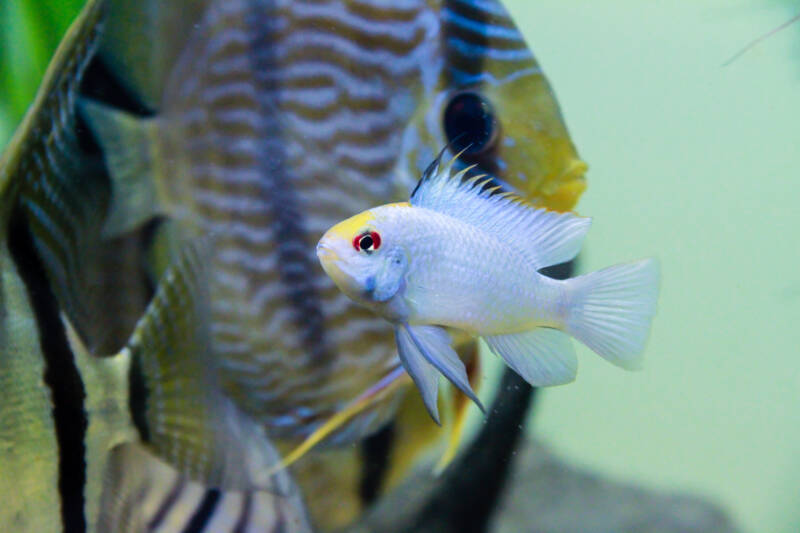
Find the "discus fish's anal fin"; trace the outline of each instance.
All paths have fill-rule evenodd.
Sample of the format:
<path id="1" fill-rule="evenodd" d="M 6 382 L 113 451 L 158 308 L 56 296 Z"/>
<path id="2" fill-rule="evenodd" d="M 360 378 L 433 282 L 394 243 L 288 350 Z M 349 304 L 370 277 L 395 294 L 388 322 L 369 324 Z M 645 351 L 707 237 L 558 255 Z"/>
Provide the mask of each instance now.
<path id="1" fill-rule="evenodd" d="M 157 162 L 157 119 L 138 117 L 87 99 L 81 99 L 78 106 L 102 148 L 112 185 L 112 197 L 110 209 L 103 228 L 103 236 L 109 238 L 130 232 L 155 217 L 167 214 L 168 210 L 165 199 L 160 197 L 156 168 Z"/>
<path id="2" fill-rule="evenodd" d="M 407 374 L 398 366 L 398 370 L 391 372 L 378 383 L 356 399 L 343 409 L 335 414 L 307 437 L 284 457 L 277 466 L 272 468 L 269 472 L 277 472 L 290 466 L 299 460 L 317 445 L 360 414 L 389 397 L 398 389 L 409 384 Z"/>
<path id="3" fill-rule="evenodd" d="M 216 380 L 215 363 L 208 331 L 207 258 L 211 244 L 208 238 L 185 245 L 176 260 L 166 271 L 146 312 L 137 325 L 127 347 L 132 356 L 130 380 L 132 417 L 142 439 L 154 453 L 193 480 L 215 488 L 235 490 L 273 490 L 271 469 L 280 459 L 264 433 L 264 429 L 240 411 L 222 392 Z"/>
<path id="4" fill-rule="evenodd" d="M 443 328 L 435 326 L 401 324 L 396 330 L 398 350 L 406 353 L 405 357 L 401 353 L 401 360 L 418 361 L 425 362 L 443 375 L 469 398 L 484 412 L 484 407 L 472 389 L 463 363 L 456 352 L 452 347 L 450 337 Z M 420 387 L 424 400 L 430 411 L 435 402 L 434 388 L 426 382 L 427 391 Z M 416 364 L 417 368 L 424 368 L 423 372 L 429 372 L 424 365 Z M 438 421 L 438 412 L 434 419 Z M 435 385 L 439 379 L 432 381 Z"/>
<path id="5" fill-rule="evenodd" d="M 501 357 L 511 369 L 532 385 L 537 387 L 565 384 L 573 381 L 576 377 L 578 362 L 574 348 L 567 334 L 555 329 L 541 327 L 524 333 L 489 336 L 484 338 L 492 352 Z"/>
<path id="6" fill-rule="evenodd" d="M 409 201 L 411 205 L 437 211 L 472 225 L 511 245 L 523 253 L 536 269 L 566 262 L 574 258 L 580 250 L 584 238 L 590 227 L 591 219 L 568 213 L 561 213 L 534 206 L 512 192 L 503 191 L 498 187 L 490 187 L 491 179 L 485 176 L 466 177 L 472 166 L 453 173 L 455 158 L 443 166 L 437 159 L 422 176 Z"/>

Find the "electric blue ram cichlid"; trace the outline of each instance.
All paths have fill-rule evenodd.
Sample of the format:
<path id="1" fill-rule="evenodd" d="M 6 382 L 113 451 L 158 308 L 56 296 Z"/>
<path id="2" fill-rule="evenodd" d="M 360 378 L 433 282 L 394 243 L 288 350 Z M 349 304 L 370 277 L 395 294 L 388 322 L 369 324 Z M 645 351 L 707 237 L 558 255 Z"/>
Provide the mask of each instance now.
<path id="1" fill-rule="evenodd" d="M 658 297 L 659 264 L 653 259 L 623 264 L 567 280 L 556 280 L 539 273 L 540 269 L 571 260 L 578 254 L 591 219 L 534 207 L 512 193 L 502 192 L 485 176 L 466 177 L 467 169 L 453 172 L 456 157 L 443 166 L 440 155 L 425 172 L 408 203 L 394 203 L 370 209 L 333 226 L 317 244 L 317 254 L 325 271 L 347 296 L 393 323 L 400 360 L 418 387 L 430 415 L 438 422 L 438 377 L 442 374 L 480 406 L 445 327 L 484 338 L 490 349 L 533 386 L 559 385 L 575 380 L 578 358 L 567 335 L 572 336 L 615 365 L 628 369 L 639 367 Z"/>

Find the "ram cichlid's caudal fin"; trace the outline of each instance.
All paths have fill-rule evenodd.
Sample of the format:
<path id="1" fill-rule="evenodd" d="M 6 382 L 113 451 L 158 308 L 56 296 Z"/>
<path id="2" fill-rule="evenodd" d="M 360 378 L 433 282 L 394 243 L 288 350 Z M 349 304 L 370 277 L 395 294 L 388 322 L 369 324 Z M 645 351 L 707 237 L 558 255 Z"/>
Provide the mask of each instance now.
<path id="1" fill-rule="evenodd" d="M 154 217 L 166 213 L 167 209 L 164 199 L 159 197 L 157 180 L 161 178 L 154 172 L 157 164 L 157 119 L 139 117 L 87 99 L 81 99 L 79 103 L 79 107 L 102 148 L 112 183 L 112 197 L 111 206 L 103 230 L 104 237 L 113 237 L 132 231 Z"/>
<path id="2" fill-rule="evenodd" d="M 208 329 L 207 264 L 210 242 L 205 240 L 185 246 L 177 261 L 168 268 L 147 311 L 138 324 L 126 349 L 131 352 L 131 409 L 134 422 L 143 440 L 157 455 L 192 479 L 208 486 L 234 490 L 267 490 L 271 488 L 270 470 L 277 458 L 261 427 L 248 418 L 221 392 L 217 382 Z"/>
<path id="3" fill-rule="evenodd" d="M 443 165 L 438 157 L 425 172 L 410 198 L 411 205 L 440 212 L 468 223 L 502 240 L 507 241 L 522 252 L 537 270 L 549 266 L 566 262 L 574 258 L 580 250 L 584 238 L 590 227 L 591 219 L 568 213 L 561 213 L 535 207 L 520 197 L 510 192 L 502 192 L 496 187 L 489 187 L 491 179 L 479 176 L 466 178 L 469 168 L 453 173 L 454 159 Z"/>
<path id="4" fill-rule="evenodd" d="M 659 264 L 654 258 L 618 265 L 568 280 L 566 286 L 571 304 L 565 323 L 565 330 L 608 361 L 625 369 L 639 369 L 642 365 L 642 355 L 655 311 L 659 289 Z"/>
<path id="5" fill-rule="evenodd" d="M 503 359 L 515 372 L 532 385 L 536 387 L 558 385 L 568 383 L 576 378 L 578 362 L 572 342 L 565 333 L 555 329 L 541 327 L 524 333 L 489 336 L 484 339 L 492 351 Z"/>

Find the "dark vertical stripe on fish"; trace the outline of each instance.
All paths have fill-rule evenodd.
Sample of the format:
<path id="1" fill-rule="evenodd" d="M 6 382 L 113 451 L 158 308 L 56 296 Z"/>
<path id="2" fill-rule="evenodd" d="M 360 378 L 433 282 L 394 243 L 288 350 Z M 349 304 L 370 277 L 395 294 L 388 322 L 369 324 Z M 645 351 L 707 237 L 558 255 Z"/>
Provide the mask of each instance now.
<path id="1" fill-rule="evenodd" d="M 359 490 L 359 496 L 365 508 L 376 501 L 379 495 L 387 474 L 395 437 L 395 428 L 394 423 L 390 423 L 365 439 L 361 442 L 362 468 Z"/>
<path id="2" fill-rule="evenodd" d="M 188 523 L 183 529 L 183 533 L 200 533 L 205 529 L 220 501 L 221 495 L 219 489 L 211 489 L 206 491 L 205 495 L 199 506 Z"/>
<path id="3" fill-rule="evenodd" d="M 187 481 L 182 477 L 178 477 L 164 500 L 147 525 L 147 531 L 154 531 L 161 525 L 172 508 L 175 505 L 184 489 Z"/>
<path id="4" fill-rule="evenodd" d="M 129 375 L 129 408 L 132 420 L 143 442 L 150 442 L 150 430 L 148 425 L 146 416 L 147 402 L 149 394 L 143 373 L 139 357 L 133 357 L 131 363 Z"/>
<path id="5" fill-rule="evenodd" d="M 86 475 L 85 439 L 88 426 L 87 414 L 84 408 L 85 394 L 83 383 L 68 343 L 54 295 L 48 283 L 46 273 L 33 245 L 30 231 L 21 212 L 17 210 L 12 216 L 9 226 L 8 243 L 10 252 L 26 288 L 36 318 L 40 345 L 45 360 L 43 381 L 50 390 L 59 459 L 58 470 L 58 486 L 61 503 L 61 514 L 64 533 L 86 532 L 87 525 L 84 511 Z"/>
<path id="6" fill-rule="evenodd" d="M 247 531 L 252 511 L 252 504 L 253 492 L 246 492 L 243 496 L 243 500 L 241 513 L 234 528 L 232 533 L 244 533 Z"/>
<path id="7" fill-rule="evenodd" d="M 447 69 L 447 85 L 451 87 L 457 87 L 463 84 L 462 73 L 473 74 L 483 72 L 486 58 L 484 53 L 474 53 L 465 59 L 463 51 L 454 44 L 462 40 L 459 36 L 462 30 L 459 21 L 467 20 L 475 27 L 488 27 L 490 14 L 473 3 L 462 0 L 445 0 L 442 10 L 443 29 L 442 33 Z M 471 31 L 469 43 L 473 50 L 479 51 L 488 49 L 489 40 L 486 33 L 479 31 Z"/>
<path id="8" fill-rule="evenodd" d="M 247 15 L 247 23 L 252 36 L 249 52 L 257 83 L 260 114 L 264 121 L 263 127 L 269 130 L 269 136 L 265 136 L 259 163 L 263 180 L 261 189 L 271 213 L 272 229 L 277 248 L 280 277 L 285 285 L 289 302 L 294 310 L 294 319 L 303 345 L 313 359 L 319 362 L 332 361 L 333 354 L 326 341 L 321 297 L 316 287 L 317 267 L 313 257 L 308 253 L 308 236 L 304 221 L 304 211 L 291 181 L 284 144 L 280 142 L 280 126 L 272 97 L 275 82 L 270 76 L 278 67 L 277 59 L 273 56 L 275 31 L 263 17 L 262 9 L 256 7 L 250 9 Z"/>

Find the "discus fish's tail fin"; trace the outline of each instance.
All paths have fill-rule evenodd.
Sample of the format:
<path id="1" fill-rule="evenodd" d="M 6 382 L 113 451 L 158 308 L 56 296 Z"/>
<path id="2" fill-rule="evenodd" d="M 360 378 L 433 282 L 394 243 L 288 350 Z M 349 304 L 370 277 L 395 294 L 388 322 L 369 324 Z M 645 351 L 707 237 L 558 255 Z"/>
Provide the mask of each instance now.
<path id="1" fill-rule="evenodd" d="M 568 280 L 566 284 L 570 304 L 563 329 L 611 363 L 630 370 L 642 367 L 642 355 L 655 311 L 659 288 L 659 265 L 656 259 L 647 259 L 639 261 L 621 264 Z"/>
<path id="2" fill-rule="evenodd" d="M 142 118 L 88 99 L 82 99 L 79 103 L 80 109 L 102 148 L 112 183 L 112 197 L 110 209 L 103 229 L 104 237 L 115 237 L 129 232 L 155 217 L 167 213 L 166 199 L 159 194 L 159 177 L 156 173 L 158 159 L 157 123 L 154 118 Z"/>
<path id="3" fill-rule="evenodd" d="M 263 428 L 244 414 L 223 394 L 219 385 L 209 335 L 207 257 L 211 243 L 204 239 L 184 247 L 176 260 L 166 271 L 153 298 L 124 351 L 130 352 L 131 359 L 130 384 L 130 406 L 133 422 L 142 440 L 154 453 L 188 477 L 210 487 L 233 490 L 273 490 L 273 479 L 270 470 L 280 459 L 268 440 Z"/>

